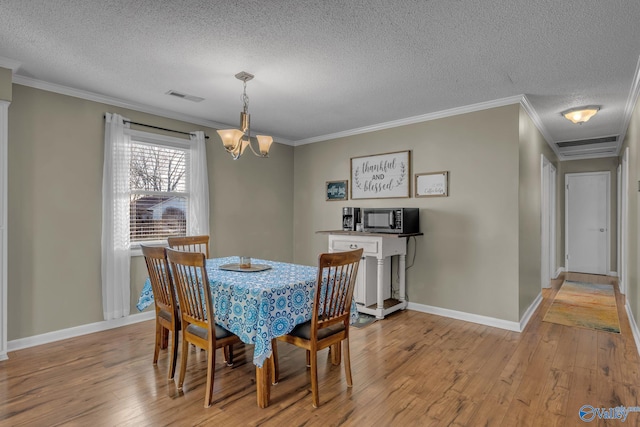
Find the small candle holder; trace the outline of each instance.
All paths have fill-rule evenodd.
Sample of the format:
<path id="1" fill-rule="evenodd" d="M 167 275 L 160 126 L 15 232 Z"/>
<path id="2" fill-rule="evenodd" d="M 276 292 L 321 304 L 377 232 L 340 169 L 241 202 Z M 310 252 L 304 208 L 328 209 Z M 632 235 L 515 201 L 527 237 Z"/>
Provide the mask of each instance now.
<path id="1" fill-rule="evenodd" d="M 239 268 L 246 269 L 252 268 L 251 267 L 251 258 L 247 256 L 240 256 L 239 259 Z"/>

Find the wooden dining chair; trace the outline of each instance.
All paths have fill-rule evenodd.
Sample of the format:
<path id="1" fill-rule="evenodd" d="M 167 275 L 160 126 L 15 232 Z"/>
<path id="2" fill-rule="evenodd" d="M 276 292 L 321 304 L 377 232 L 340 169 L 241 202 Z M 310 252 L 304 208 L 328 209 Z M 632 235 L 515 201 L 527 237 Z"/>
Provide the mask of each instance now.
<path id="1" fill-rule="evenodd" d="M 200 235 L 196 236 L 170 237 L 167 240 L 169 248 L 190 252 L 200 252 L 205 254 L 205 258 L 210 258 L 209 245 L 210 239 L 208 235 Z"/>
<path id="2" fill-rule="evenodd" d="M 304 348 L 307 352 L 307 358 L 311 371 L 311 380 L 313 403 L 313 407 L 318 408 L 319 402 L 317 364 L 317 351 L 331 346 L 332 354 L 332 361 L 339 364 L 339 347 L 341 342 L 343 347 L 345 371 L 348 387 L 352 387 L 352 378 L 350 362 L 349 341 L 349 333 L 350 311 L 357 272 L 363 249 L 361 248 L 353 251 L 334 253 L 324 253 L 319 256 L 314 305 L 311 320 L 297 326 L 287 335 L 278 337 L 279 340 Z"/>
<path id="3" fill-rule="evenodd" d="M 185 375 L 188 355 L 188 343 L 192 344 L 207 351 L 207 377 L 204 406 L 211 407 L 213 396 L 216 348 L 229 347 L 229 356 L 226 364 L 231 365 L 233 361 L 232 345 L 240 341 L 238 337 L 215 323 L 214 310 L 207 273 L 205 267 L 205 254 L 198 252 L 188 252 L 175 250 L 168 248 L 166 251 L 177 292 L 180 310 L 182 326 L 182 337 L 181 364 L 177 389 L 182 390 Z"/>
<path id="4" fill-rule="evenodd" d="M 168 334 L 171 333 L 171 348 L 168 378 L 173 379 L 175 374 L 178 346 L 179 333 L 181 325 L 175 290 L 167 261 L 165 248 L 140 245 L 144 256 L 154 297 L 156 315 L 155 330 L 155 341 L 153 363 L 156 366 L 160 349 L 166 347 L 168 339 Z"/>

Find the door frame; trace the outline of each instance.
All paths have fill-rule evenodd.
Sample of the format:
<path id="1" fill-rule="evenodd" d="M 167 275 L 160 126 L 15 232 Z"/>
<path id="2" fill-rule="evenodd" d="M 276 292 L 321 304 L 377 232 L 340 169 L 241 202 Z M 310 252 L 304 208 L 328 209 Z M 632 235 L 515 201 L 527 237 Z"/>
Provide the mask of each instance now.
<path id="1" fill-rule="evenodd" d="M 618 263 L 618 286 L 621 294 L 626 294 L 626 283 L 628 260 L 628 252 L 627 248 L 628 242 L 628 199 L 629 177 L 628 161 L 629 155 L 629 149 L 627 146 L 622 156 L 622 161 L 619 166 L 618 207 L 618 252 L 617 257 Z"/>
<path id="2" fill-rule="evenodd" d="M 541 288 L 549 288 L 551 285 L 551 279 L 556 278 L 556 193 L 557 171 L 554 165 L 543 155 L 541 155 Z"/>
<path id="3" fill-rule="evenodd" d="M 7 336 L 7 303 L 8 293 L 7 258 L 8 254 L 7 249 L 7 213 L 8 207 L 7 172 L 8 162 L 7 158 L 8 152 L 8 109 L 10 105 L 9 101 L 0 100 L 0 360 L 4 360 L 8 359 L 7 350 L 8 341 Z"/>
<path id="4" fill-rule="evenodd" d="M 565 174 L 565 201 L 564 199 L 565 208 L 565 271 L 571 271 L 568 255 L 569 245 L 569 217 L 568 213 L 569 208 L 568 197 L 568 178 L 576 176 L 601 175 L 606 177 L 605 193 L 606 213 L 605 244 L 606 248 L 605 265 L 605 274 L 609 275 L 610 271 L 611 245 L 611 236 L 610 232 L 611 228 L 611 192 L 610 188 L 611 184 L 611 175 L 610 171 L 593 171 L 595 172 L 571 173 Z"/>

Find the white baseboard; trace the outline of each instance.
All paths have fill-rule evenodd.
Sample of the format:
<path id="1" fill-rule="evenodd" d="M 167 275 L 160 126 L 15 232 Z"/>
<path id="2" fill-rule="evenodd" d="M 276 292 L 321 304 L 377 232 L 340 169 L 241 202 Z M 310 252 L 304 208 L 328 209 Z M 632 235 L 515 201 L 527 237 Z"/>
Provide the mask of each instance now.
<path id="1" fill-rule="evenodd" d="M 553 275 L 553 279 L 557 279 L 560 275 L 562 273 L 565 271 L 564 267 L 559 267 L 556 271 L 554 277 Z"/>
<path id="2" fill-rule="evenodd" d="M 408 302 L 408 309 L 417 311 L 470 322 L 498 328 L 513 331 L 520 332 L 520 323 L 479 315 L 463 312 L 438 307 Z"/>
<path id="3" fill-rule="evenodd" d="M 111 329 L 144 321 L 155 319 L 155 310 L 145 312 L 131 315 L 121 318 L 107 321 L 103 321 L 60 330 L 11 341 L 7 343 L 8 352 L 13 351 L 62 340 L 88 334 Z"/>
<path id="4" fill-rule="evenodd" d="M 638 353 L 640 355 L 640 331 L 637 322 L 634 317 L 628 301 L 628 300 L 626 301 L 625 306 L 630 325 Z"/>
<path id="5" fill-rule="evenodd" d="M 529 322 L 531 318 L 543 300 L 542 293 L 540 292 L 525 312 L 520 321 L 520 326 L 519 332 L 523 331 Z"/>
<path id="6" fill-rule="evenodd" d="M 608 274 L 608 276 L 614 277 L 618 277 L 618 273 L 615 271 L 610 271 Z"/>

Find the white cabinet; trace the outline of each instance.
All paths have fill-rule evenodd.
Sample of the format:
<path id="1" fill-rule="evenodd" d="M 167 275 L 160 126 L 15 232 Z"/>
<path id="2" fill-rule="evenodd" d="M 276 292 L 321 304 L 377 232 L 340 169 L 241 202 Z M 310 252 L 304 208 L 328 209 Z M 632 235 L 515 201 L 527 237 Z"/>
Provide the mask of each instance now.
<path id="1" fill-rule="evenodd" d="M 380 319 L 392 312 L 406 308 L 405 289 L 406 237 L 394 235 L 385 235 L 377 233 L 330 231 L 332 232 L 323 232 L 329 234 L 329 252 L 337 252 L 364 248 L 363 259 L 360 264 L 354 292 L 358 311 L 373 315 Z M 397 300 L 391 296 L 391 259 L 394 255 L 398 257 L 398 275 L 399 279 Z"/>
<path id="2" fill-rule="evenodd" d="M 356 303 L 367 307 L 377 304 L 377 258 L 364 255 L 359 266 L 354 292 L 354 296 Z M 383 294 L 383 300 L 391 299 L 391 258 L 384 258 Z"/>

